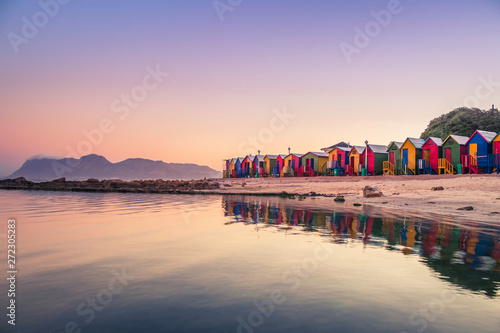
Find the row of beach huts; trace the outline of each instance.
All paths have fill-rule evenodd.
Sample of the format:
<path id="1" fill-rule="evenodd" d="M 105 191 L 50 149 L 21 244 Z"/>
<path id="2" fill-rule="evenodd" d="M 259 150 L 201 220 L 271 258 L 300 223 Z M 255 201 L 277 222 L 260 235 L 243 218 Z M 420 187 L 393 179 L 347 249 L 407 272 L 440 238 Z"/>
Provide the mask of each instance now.
<path id="1" fill-rule="evenodd" d="M 341 176 L 441 174 L 490 173 L 500 171 L 500 133 L 478 130 L 470 137 L 454 135 L 449 135 L 444 141 L 439 138 L 431 137 L 427 139 L 408 138 L 403 142 L 392 141 L 388 146 L 372 144 L 365 140 L 365 145 L 353 145 L 343 142 L 321 149 L 321 152 L 291 153 L 288 147 L 288 154 L 264 155 L 259 154 L 223 160 L 223 178 L 269 177 Z"/>

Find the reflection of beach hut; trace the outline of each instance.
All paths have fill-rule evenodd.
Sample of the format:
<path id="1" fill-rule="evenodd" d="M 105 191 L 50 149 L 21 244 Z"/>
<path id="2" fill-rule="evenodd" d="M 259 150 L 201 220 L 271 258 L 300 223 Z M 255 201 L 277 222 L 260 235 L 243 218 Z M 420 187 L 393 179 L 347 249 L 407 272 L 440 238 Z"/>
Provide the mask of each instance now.
<path id="1" fill-rule="evenodd" d="M 361 174 L 360 167 L 361 166 L 363 162 L 360 161 L 360 155 L 362 155 L 364 151 L 365 147 L 363 146 L 353 146 L 350 151 L 349 154 L 349 165 L 347 169 L 348 171 L 347 173 L 352 176 L 355 175 Z"/>
<path id="2" fill-rule="evenodd" d="M 264 155 L 260 155 L 260 151 L 259 150 L 259 154 L 254 157 L 252 165 L 253 165 L 253 169 L 255 173 L 255 176 L 259 177 L 263 177 L 264 175 Z"/>
<path id="3" fill-rule="evenodd" d="M 463 155 L 467 155 L 467 146 L 466 144 L 469 138 L 469 137 L 454 135 L 449 135 L 443 142 L 441 146 L 442 150 L 442 157 L 438 161 L 438 173 L 440 174 L 441 172 L 451 174 L 458 170 L 458 166 L 461 162 L 461 158 Z"/>
<path id="4" fill-rule="evenodd" d="M 309 152 L 301 156 L 302 164 L 299 172 L 299 176 L 305 176 L 303 175 L 312 176 L 326 173 L 326 165 L 329 157 L 327 153 L 321 152 Z"/>
<path id="5" fill-rule="evenodd" d="M 388 161 L 384 162 L 383 174 L 388 174 L 392 173 L 393 175 L 397 175 L 401 174 L 402 163 L 401 162 L 401 152 L 400 150 L 403 144 L 403 142 L 392 141 L 389 145 L 387 149 Z"/>
<path id="6" fill-rule="evenodd" d="M 253 159 L 254 159 L 253 155 L 248 155 L 243 159 L 242 166 L 242 173 L 243 177 L 247 177 L 252 176 L 252 178 L 255 174 L 254 175 L 253 164 Z"/>
<path id="7" fill-rule="evenodd" d="M 462 156 L 462 165 L 464 169 L 468 169 L 469 173 L 478 173 L 487 171 L 488 163 L 488 154 L 492 154 L 492 143 L 497 135 L 497 133 L 479 130 L 476 130 L 466 143 L 468 149 L 468 153 L 469 154 Z"/>
<path id="8" fill-rule="evenodd" d="M 332 170 L 337 169 L 339 175 L 345 175 L 345 169 L 346 167 L 349 163 L 349 156 L 350 148 L 344 147 L 337 147 L 328 153 L 329 157 L 329 161 L 327 167 Z"/>
<path id="9" fill-rule="evenodd" d="M 360 163 L 364 164 L 368 161 L 367 173 L 373 175 L 379 175 L 383 174 L 383 164 L 385 160 L 386 162 L 388 158 L 387 151 L 387 146 L 381 145 L 368 144 L 368 150 L 364 149 L 363 153 L 360 156 Z"/>
<path id="10" fill-rule="evenodd" d="M 422 158 L 422 147 L 424 143 L 424 139 L 411 138 L 407 138 L 404 142 L 401 148 L 402 172 L 406 174 L 410 172 L 415 175 L 417 174 L 417 166 L 418 160 Z"/>
<path id="11" fill-rule="evenodd" d="M 276 165 L 276 160 L 278 156 L 279 155 L 266 155 L 264 158 L 264 171 L 265 175 L 270 175 L 275 167 Z"/>
<path id="12" fill-rule="evenodd" d="M 302 164 L 301 157 L 304 154 L 297 154 L 291 153 L 285 157 L 283 161 L 284 165 L 282 169 L 281 174 L 283 176 L 292 176 L 292 177 L 297 175 Z"/>
<path id="13" fill-rule="evenodd" d="M 433 137 L 429 137 L 422 146 L 422 158 L 418 164 L 419 173 L 421 172 L 430 174 L 434 173 L 438 173 L 438 162 L 442 155 L 442 150 L 441 146 L 443 142 L 440 138 Z"/>

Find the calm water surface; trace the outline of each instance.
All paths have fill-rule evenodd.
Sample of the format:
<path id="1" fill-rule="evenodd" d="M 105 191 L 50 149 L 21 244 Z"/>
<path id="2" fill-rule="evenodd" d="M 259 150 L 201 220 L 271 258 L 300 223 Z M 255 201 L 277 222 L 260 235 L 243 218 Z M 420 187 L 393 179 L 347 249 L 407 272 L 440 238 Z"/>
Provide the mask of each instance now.
<path id="1" fill-rule="evenodd" d="M 498 226 L 430 218 L 391 215 L 363 208 L 346 208 L 343 204 L 308 199 L 304 201 L 261 197 L 77 193 L 0 191 L 0 241 L 5 252 L 7 219 L 16 217 L 18 243 L 17 326 L 6 325 L 7 287 L 6 278 L 0 281 L 2 309 L 0 332 L 346 332 L 500 332 L 500 230 Z"/>

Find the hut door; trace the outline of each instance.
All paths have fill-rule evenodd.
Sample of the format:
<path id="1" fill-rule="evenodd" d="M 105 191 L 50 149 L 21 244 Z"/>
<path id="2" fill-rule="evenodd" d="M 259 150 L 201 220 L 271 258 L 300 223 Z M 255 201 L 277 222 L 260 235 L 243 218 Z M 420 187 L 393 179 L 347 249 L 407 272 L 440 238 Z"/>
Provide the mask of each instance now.
<path id="1" fill-rule="evenodd" d="M 495 154 L 500 154 L 500 141 L 496 141 L 495 143 L 494 141 L 494 145 L 493 152 Z"/>
<path id="2" fill-rule="evenodd" d="M 337 156 L 337 162 L 340 167 L 343 167 L 342 162 L 341 164 L 342 160 L 342 156 L 343 155 L 339 154 Z M 499 148 L 500 146 L 500 141 L 499 143 Z M 499 149 L 499 154 L 500 152 L 500 147 Z"/>
<path id="3" fill-rule="evenodd" d="M 313 171 L 314 169 L 314 158 L 311 158 L 310 161 L 310 167 Z"/>
<path id="4" fill-rule="evenodd" d="M 350 165 L 354 167 L 354 156 L 351 156 L 350 163 Z"/>
<path id="5" fill-rule="evenodd" d="M 469 155 L 473 156 L 476 160 L 477 158 L 477 143 L 470 143 L 469 146 Z"/>
<path id="6" fill-rule="evenodd" d="M 430 149 L 425 149 L 424 152 L 424 160 L 425 160 L 429 162 L 430 162 Z"/>
<path id="7" fill-rule="evenodd" d="M 408 149 L 407 148 L 403 149 L 403 151 L 402 158 L 405 164 L 408 165 Z"/>
<path id="8" fill-rule="evenodd" d="M 295 164 L 295 160 L 292 160 L 292 169 L 295 170 L 296 170 Z"/>
<path id="9" fill-rule="evenodd" d="M 445 148 L 445 159 L 450 163 L 452 163 L 451 158 L 451 148 Z"/>
<path id="10" fill-rule="evenodd" d="M 394 152 L 390 152 L 389 155 L 389 160 L 392 165 L 396 164 L 395 163 L 395 154 Z"/>

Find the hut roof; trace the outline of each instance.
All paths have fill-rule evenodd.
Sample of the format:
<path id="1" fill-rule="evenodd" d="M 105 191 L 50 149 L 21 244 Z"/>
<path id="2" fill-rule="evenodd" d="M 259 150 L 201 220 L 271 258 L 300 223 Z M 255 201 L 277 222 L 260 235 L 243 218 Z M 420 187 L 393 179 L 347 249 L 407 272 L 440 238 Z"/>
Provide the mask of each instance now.
<path id="1" fill-rule="evenodd" d="M 368 144 L 368 147 L 375 153 L 387 153 L 387 146 L 383 145 Z"/>
<path id="2" fill-rule="evenodd" d="M 439 138 L 435 137 L 430 137 L 426 140 L 425 140 L 424 144 L 428 142 L 426 141 L 432 140 L 436 145 L 441 146 L 443 142 L 443 140 Z"/>
<path id="3" fill-rule="evenodd" d="M 312 154 L 317 156 L 320 157 L 329 157 L 329 155 L 327 153 L 323 152 L 307 152 L 307 153 L 302 155 L 301 157 L 302 157 L 308 154 Z"/>
<path id="4" fill-rule="evenodd" d="M 488 143 L 491 143 L 493 140 L 497 135 L 497 133 L 480 130 L 476 130 L 473 134 L 469 139 L 467 142 L 477 133 L 481 135 Z"/>
<path id="5" fill-rule="evenodd" d="M 461 145 L 465 145 L 469 139 L 469 137 L 462 136 L 456 135 L 450 135 L 443 141 L 445 142 L 451 137 L 453 139 L 459 144 Z"/>
<path id="6" fill-rule="evenodd" d="M 348 147 L 350 146 L 346 143 L 342 141 L 334 145 L 328 147 L 322 148 L 320 149 L 326 153 L 330 152 L 331 151 L 336 148 L 343 147 Z"/>
<path id="7" fill-rule="evenodd" d="M 418 149 L 422 147 L 425 141 L 423 139 L 413 138 L 407 138 L 406 140 L 411 142 L 414 147 Z"/>
<path id="8" fill-rule="evenodd" d="M 357 145 L 353 146 L 352 147 L 349 152 L 349 153 L 354 149 L 360 154 L 362 154 L 364 152 L 365 148 L 365 146 L 355 146 Z"/>
<path id="9" fill-rule="evenodd" d="M 256 158 L 257 159 L 260 161 L 264 159 L 265 155 L 256 155 L 253 159 L 254 162 Z"/>
<path id="10" fill-rule="evenodd" d="M 291 156 L 291 155 L 299 158 L 303 156 L 305 154 L 291 153 L 283 157 L 283 159 L 288 157 Z"/>
<path id="11" fill-rule="evenodd" d="M 405 142 L 400 142 L 392 141 L 389 145 L 387 149 L 388 150 L 393 144 L 397 146 L 398 149 L 400 149 L 404 143 Z"/>
<path id="12" fill-rule="evenodd" d="M 337 147 L 333 149 L 332 150 L 332 151 L 336 149 L 339 149 L 345 152 L 349 153 L 351 149 L 352 148 L 346 147 Z"/>
<path id="13" fill-rule="evenodd" d="M 267 157 L 270 159 L 275 159 L 280 155 L 272 155 L 268 154 L 264 156 L 264 158 Z"/>

